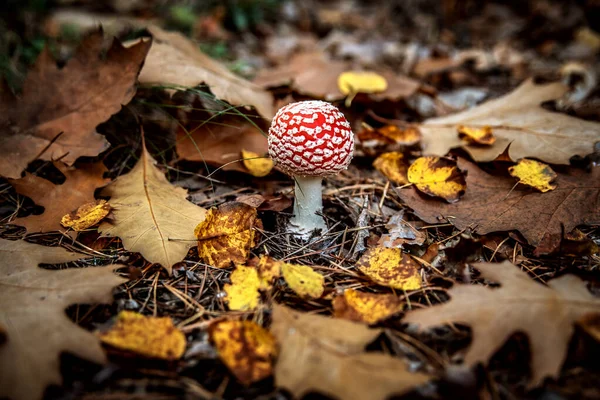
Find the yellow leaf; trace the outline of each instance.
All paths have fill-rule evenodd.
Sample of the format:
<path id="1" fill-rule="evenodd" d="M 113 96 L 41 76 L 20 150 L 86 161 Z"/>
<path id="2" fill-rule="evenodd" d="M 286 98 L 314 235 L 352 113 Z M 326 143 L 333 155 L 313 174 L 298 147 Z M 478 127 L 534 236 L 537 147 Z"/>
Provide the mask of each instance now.
<path id="1" fill-rule="evenodd" d="M 281 275 L 281 267 L 283 263 L 268 256 L 261 255 L 258 262 L 256 266 L 260 280 L 260 290 L 269 290 L 272 286 L 272 282 Z"/>
<path id="2" fill-rule="evenodd" d="M 254 227 L 260 224 L 256 209 L 243 203 L 231 202 L 209 210 L 204 221 L 197 225 L 194 233 L 198 240 L 198 254 L 205 262 L 218 268 L 228 267 L 232 264 L 244 264 L 249 256 L 250 249 L 255 245 L 255 232 Z"/>
<path id="3" fill-rule="evenodd" d="M 254 152 L 242 149 L 241 153 L 242 153 L 243 164 L 253 176 L 258 177 L 263 177 L 269 174 L 274 167 L 274 163 L 272 159 L 268 156 L 261 157 L 260 155 Z"/>
<path id="4" fill-rule="evenodd" d="M 496 140 L 495 136 L 493 134 L 491 126 L 476 127 L 472 127 L 461 125 L 457 127 L 458 134 L 460 138 L 471 144 L 481 145 L 488 146 L 494 144 Z"/>
<path id="5" fill-rule="evenodd" d="M 407 173 L 407 165 L 404 159 L 403 153 L 399 152 L 390 152 L 381 154 L 373 163 L 373 166 L 392 182 L 401 185 L 408 184 Z"/>
<path id="6" fill-rule="evenodd" d="M 250 321 L 221 321 L 210 326 L 209 331 L 210 337 L 216 348 L 220 358 L 241 383 L 250 384 L 272 375 L 273 360 L 277 354 L 277 349 L 275 340 L 271 333 L 255 323 Z"/>
<path id="7" fill-rule="evenodd" d="M 362 256 L 356 264 L 358 268 L 362 272 L 375 282 L 381 285 L 393 288 L 405 290 L 415 290 L 421 288 L 421 277 L 419 273 L 419 267 L 408 254 L 403 255 L 401 249 L 393 248 L 378 247 L 369 250 Z"/>
<path id="8" fill-rule="evenodd" d="M 385 91 L 387 88 L 387 82 L 385 78 L 377 73 L 365 71 L 349 71 L 341 73 L 338 77 L 338 87 L 341 93 L 345 95 L 360 93 L 376 93 Z"/>
<path id="9" fill-rule="evenodd" d="M 100 334 L 100 340 L 104 343 L 116 348 L 132 352 L 146 357 L 170 360 L 178 359 L 183 355 L 186 345 L 185 335 L 173 325 L 172 320 L 168 317 L 147 317 L 141 314 L 130 311 L 121 311 L 118 316 L 116 322 L 109 331 Z"/>
<path id="10" fill-rule="evenodd" d="M 397 296 L 389 294 L 376 294 L 361 292 L 351 289 L 347 289 L 342 296 L 337 296 L 333 302 L 334 313 L 335 317 L 361 322 L 365 322 L 369 324 L 374 324 L 388 318 L 394 314 L 402 311 L 403 307 L 402 303 Z"/>
<path id="11" fill-rule="evenodd" d="M 111 208 L 109 204 L 104 200 L 96 200 L 98 201 L 84 204 L 81 206 L 73 213 L 68 214 L 62 217 L 60 224 L 67 228 L 71 228 L 75 231 L 82 231 L 99 223 L 110 212 Z"/>
<path id="12" fill-rule="evenodd" d="M 552 183 L 557 177 L 556 173 L 548 165 L 534 160 L 526 159 L 520 159 L 516 165 L 509 168 L 510 175 L 519 179 L 519 183 L 521 183 L 537 189 L 542 192 L 547 192 L 555 189 L 557 185 Z"/>
<path id="13" fill-rule="evenodd" d="M 455 161 L 447 158 L 433 157 L 420 157 L 412 163 L 408 170 L 407 176 L 409 182 L 414 184 L 422 192 L 432 196 L 437 196 L 443 198 L 449 202 L 456 202 L 463 195 L 466 189 L 466 182 L 463 174 L 458 168 Z"/>
<path id="14" fill-rule="evenodd" d="M 243 311 L 254 310 L 259 304 L 260 295 L 258 291 L 260 287 L 260 282 L 258 272 L 256 268 L 238 265 L 230 277 L 232 284 L 224 284 L 224 290 L 227 294 L 226 300 L 230 310 Z"/>
<path id="15" fill-rule="evenodd" d="M 411 126 L 402 129 L 395 125 L 386 125 L 377 129 L 377 133 L 389 139 L 394 143 L 399 144 L 406 146 L 411 146 L 417 144 L 421 139 L 421 134 L 417 127 Z"/>
<path id="16" fill-rule="evenodd" d="M 283 263 L 281 269 L 283 277 L 292 290 L 301 297 L 309 296 L 307 297 L 318 298 L 323 294 L 324 288 L 324 277 L 320 274 L 316 272 L 309 266 Z"/>

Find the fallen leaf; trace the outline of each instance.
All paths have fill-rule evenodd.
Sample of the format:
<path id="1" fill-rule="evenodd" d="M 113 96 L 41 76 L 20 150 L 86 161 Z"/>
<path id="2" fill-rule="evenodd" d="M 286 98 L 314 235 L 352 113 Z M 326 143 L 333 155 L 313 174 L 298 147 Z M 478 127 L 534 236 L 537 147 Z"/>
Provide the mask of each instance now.
<path id="1" fill-rule="evenodd" d="M 155 161 L 143 146 L 141 157 L 130 172 L 120 176 L 102 191 L 102 195 L 111 197 L 110 203 L 113 208 L 112 221 L 102 223 L 98 230 L 104 236 L 120 237 L 126 250 L 134 252 L 138 252 L 151 263 L 158 263 L 170 273 L 173 265 L 183 259 L 195 242 L 194 227 L 205 218 L 206 211 L 186 200 L 187 193 L 185 189 L 172 185 L 155 165 Z"/>
<path id="2" fill-rule="evenodd" d="M 322 296 L 324 289 L 324 277 L 315 271 L 309 266 L 293 264 L 283 263 L 281 267 L 282 276 L 290 288 L 300 297 L 305 297 L 318 298 Z"/>
<path id="3" fill-rule="evenodd" d="M 46 270 L 38 267 L 39 263 L 52 264 L 73 261 L 83 257 L 58 247 L 47 247 L 26 242 L 0 239 L 0 324 L 5 330 L 6 342 L 0 345 L 0 391 L 2 395 L 15 400 L 40 400 L 47 385 L 62 383 L 59 358 L 61 353 L 67 352 L 97 363 L 105 363 L 105 355 L 96 336 L 77 326 L 65 313 L 65 309 L 74 304 L 108 303 L 112 301 L 112 289 L 125 281 L 111 271 L 121 266 L 111 265 L 102 267 L 72 268 L 60 270 Z"/>
<path id="4" fill-rule="evenodd" d="M 571 157 L 577 155 L 584 156 L 593 152 L 595 142 L 600 140 L 600 124 L 545 110 L 541 106 L 543 102 L 559 99 L 569 90 L 567 86 L 559 82 L 537 85 L 532 80 L 528 80 L 512 92 L 502 97 L 486 102 L 481 105 L 459 113 L 444 117 L 427 120 L 419 126 L 423 136 L 422 143 L 424 154 L 440 156 L 446 155 L 452 148 L 463 147 L 475 161 L 493 161 L 508 148 L 510 159 L 536 158 L 552 164 L 568 164 Z M 459 125 L 468 126 L 472 128 L 490 126 L 497 139 L 493 145 L 484 147 L 480 146 L 467 145 L 455 134 Z"/>
<path id="5" fill-rule="evenodd" d="M 556 173 L 551 168 L 551 167 L 543 163 L 533 160 L 525 159 L 521 159 L 515 166 L 511 166 L 508 170 L 511 176 L 518 178 L 520 183 L 534 188 L 544 193 L 556 189 L 556 185 L 551 183 L 557 178 Z"/>
<path id="6" fill-rule="evenodd" d="M 261 255 L 256 265 L 258 272 L 260 280 L 260 290 L 267 290 L 271 288 L 273 281 L 281 276 L 281 269 L 283 262 L 273 259 L 272 257 Z"/>
<path id="7" fill-rule="evenodd" d="M 393 215 L 385 226 L 388 230 L 388 234 L 382 234 L 378 244 L 384 247 L 395 248 L 402 248 L 405 244 L 418 245 L 422 245 L 426 239 L 426 234 L 414 227 L 416 226 L 405 220 L 405 215 L 404 210 L 400 210 L 398 213 Z"/>
<path id="8" fill-rule="evenodd" d="M 420 132 L 417 127 L 410 126 L 401 128 L 396 125 L 385 125 L 377 129 L 376 128 L 376 132 L 382 136 L 392 141 L 393 143 L 405 146 L 411 146 L 417 144 L 421 140 L 421 136 Z"/>
<path id="9" fill-rule="evenodd" d="M 31 198 L 37 204 L 44 207 L 44 213 L 37 215 L 31 215 L 13 220 L 11 223 L 25 227 L 29 233 L 57 231 L 63 230 L 61 223 L 62 217 L 85 203 L 95 202 L 94 193 L 96 189 L 107 184 L 110 180 L 102 177 L 107 170 L 101 162 L 90 164 L 83 164 L 77 168 L 66 166 L 59 162 L 54 162 L 55 166 L 66 178 L 63 184 L 57 185 L 47 180 L 28 173 L 21 179 L 9 179 L 10 183 L 18 193 Z"/>
<path id="10" fill-rule="evenodd" d="M 411 373 L 402 359 L 381 353 L 365 352 L 365 347 L 377 337 L 381 331 L 356 322 L 297 312 L 280 305 L 274 305 L 271 329 L 280 347 L 280 352 L 275 368 L 275 385 L 291 392 L 294 397 L 301 398 L 306 394 L 314 391 L 343 400 L 381 400 L 408 392 L 428 381 L 432 378 L 422 373 Z"/>
<path id="11" fill-rule="evenodd" d="M 421 277 L 419 273 L 419 265 L 407 254 L 403 254 L 401 250 L 397 248 L 376 247 L 366 251 L 356 264 L 359 270 L 369 277 L 373 281 L 381 285 L 402 290 L 415 290 L 421 288 Z"/>
<path id="12" fill-rule="evenodd" d="M 22 172 L 30 162 L 38 158 L 45 160 L 60 160 L 70 165 L 81 156 L 96 156 L 108 147 L 108 142 L 95 130 L 97 125 L 107 120 L 133 98 L 137 76 L 151 43 L 147 41 L 126 49 L 115 40 L 110 49 L 101 57 L 103 37 L 102 32 L 95 32 L 84 39 L 74 55 L 65 66 L 59 68 L 51 57 L 49 49 L 44 50 L 29 73 L 23 86 L 22 94 L 17 100 L 0 95 L 0 175 L 10 178 L 20 178 Z"/>
<path id="13" fill-rule="evenodd" d="M 455 161 L 447 158 L 433 157 L 420 157 L 412 163 L 408 169 L 407 176 L 408 181 L 414 184 L 418 190 L 428 195 L 440 197 L 451 203 L 458 201 L 465 192 L 466 188 L 465 176 L 457 166 Z"/>
<path id="14" fill-rule="evenodd" d="M 421 329 L 451 323 L 465 324 L 471 327 L 473 339 L 464 357 L 465 364 L 471 366 L 479 362 L 486 363 L 511 335 L 518 331 L 526 333 L 529 337 L 532 378 L 530 386 L 537 386 L 546 376 L 557 377 L 567 352 L 570 339 L 574 331 L 573 324 L 585 315 L 591 313 L 597 313 L 600 308 L 600 300 L 592 295 L 588 290 L 585 283 L 573 275 L 566 275 L 549 281 L 547 286 L 535 281 L 508 261 L 499 264 L 483 263 L 472 264 L 482 273 L 483 278 L 500 284 L 501 288 L 491 288 L 481 285 L 456 284 L 448 292 L 451 298 L 449 302 L 424 309 L 409 311 L 404 321 L 409 323 L 418 324 Z"/>
<path id="15" fill-rule="evenodd" d="M 223 289 L 227 294 L 224 301 L 227 301 L 230 310 L 241 311 L 255 310 L 259 303 L 260 297 L 259 289 L 261 288 L 261 283 L 258 272 L 256 268 L 238 265 L 230 277 L 232 284 L 225 284 Z"/>
<path id="16" fill-rule="evenodd" d="M 542 194 L 523 187 L 514 187 L 514 179 L 507 177 L 491 176 L 480 169 L 474 164 L 459 158 L 458 165 L 461 170 L 467 171 L 466 181 L 469 189 L 459 203 L 449 204 L 434 200 L 423 198 L 412 187 L 399 191 L 399 196 L 416 214 L 421 219 L 429 223 L 438 223 L 442 221 L 449 221 L 460 230 L 469 228 L 481 235 L 493 232 L 514 230 L 518 230 L 532 246 L 538 246 L 544 237 L 571 231 L 578 225 L 587 224 L 598 224 L 600 220 L 600 189 L 598 185 L 600 178 L 600 168 L 593 168 L 590 173 L 571 167 L 567 173 L 559 173 L 556 182 L 558 186 L 556 190 Z"/>
<path id="17" fill-rule="evenodd" d="M 268 156 L 261 156 L 257 153 L 249 151 L 242 149 L 241 153 L 244 165 L 251 174 L 256 177 L 263 177 L 269 174 L 274 167 L 274 163 L 272 159 Z"/>
<path id="18" fill-rule="evenodd" d="M 383 76 L 371 71 L 347 71 L 340 74 L 337 79 L 338 88 L 341 93 L 345 95 L 360 93 L 377 93 L 385 91 L 388 85 L 386 80 Z"/>
<path id="19" fill-rule="evenodd" d="M 220 358 L 241 383 L 248 385 L 263 379 L 271 375 L 273 370 L 273 360 L 277 355 L 277 348 L 275 340 L 271 333 L 255 323 L 250 321 L 223 321 L 211 324 L 209 331 L 210 337 L 217 350 Z"/>
<path id="20" fill-rule="evenodd" d="M 256 236 L 255 227 L 260 226 L 260 221 L 257 216 L 256 209 L 243 203 L 231 202 L 209 210 L 204 220 L 195 227 L 194 234 L 198 240 L 198 256 L 207 263 L 217 268 L 223 268 L 228 267 L 232 264 L 244 264 L 250 255 L 250 249 L 254 247 Z"/>
<path id="21" fill-rule="evenodd" d="M 381 154 L 373 163 L 373 166 L 387 178 L 395 184 L 402 185 L 409 183 L 407 177 L 407 172 L 408 166 L 405 160 L 402 152 L 389 152 Z"/>
<path id="22" fill-rule="evenodd" d="M 342 318 L 353 321 L 362 322 L 369 324 L 375 324 L 386 319 L 403 310 L 403 304 L 397 296 L 390 294 L 377 294 L 361 292 L 351 289 L 345 289 L 343 295 L 334 297 L 333 304 L 334 314 L 336 318 Z"/>
<path id="23" fill-rule="evenodd" d="M 178 32 L 167 32 L 156 26 L 149 26 L 148 29 L 154 40 L 139 76 L 139 81 L 144 84 L 165 86 L 174 85 L 185 87 L 193 87 L 205 82 L 216 97 L 236 106 L 253 106 L 262 117 L 269 119 L 274 116 L 273 99 L 271 94 L 252 83 L 232 73 L 223 65 L 203 53 L 195 43 Z"/>
<path id="24" fill-rule="evenodd" d="M 182 357 L 186 347 L 186 339 L 184 333 L 175 327 L 170 317 L 155 317 L 147 316 L 131 311 L 124 310 L 120 312 L 114 325 L 106 332 L 99 334 L 100 340 L 104 343 L 115 348 L 135 353 L 145 357 L 169 360 L 176 360 Z"/>
<path id="25" fill-rule="evenodd" d="M 61 225 L 66 228 L 70 228 L 76 231 L 83 231 L 97 224 L 102 220 L 110 213 L 111 209 L 110 205 L 104 200 L 97 200 L 97 201 L 86 203 L 82 205 L 74 212 L 64 215 L 61 220 Z"/>
<path id="26" fill-rule="evenodd" d="M 299 53 L 292 57 L 287 64 L 271 69 L 262 69 L 253 81 L 261 87 L 268 88 L 286 85 L 290 85 L 299 93 L 330 101 L 342 99 L 345 95 L 340 90 L 338 86 L 338 76 L 351 69 L 351 63 L 329 60 L 321 53 L 315 52 Z M 395 100 L 411 96 L 419 89 L 420 83 L 410 78 L 396 74 L 388 70 L 374 71 L 387 81 L 387 89 L 379 93 L 371 94 L 370 97 L 376 100 L 390 99 Z"/>
<path id="27" fill-rule="evenodd" d="M 457 127 L 459 138 L 465 141 L 469 144 L 473 144 L 478 145 L 487 146 L 491 145 L 495 143 L 496 139 L 494 135 L 490 126 L 472 127 L 461 125 Z"/>

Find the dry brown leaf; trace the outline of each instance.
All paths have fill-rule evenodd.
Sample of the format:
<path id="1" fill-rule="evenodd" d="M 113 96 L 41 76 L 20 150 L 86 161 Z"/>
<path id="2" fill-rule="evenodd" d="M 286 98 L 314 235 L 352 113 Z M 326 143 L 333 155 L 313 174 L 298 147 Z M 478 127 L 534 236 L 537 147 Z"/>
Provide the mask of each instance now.
<path id="1" fill-rule="evenodd" d="M 141 253 L 144 258 L 153 263 L 158 263 L 170 273 L 173 265 L 185 257 L 189 249 L 195 245 L 194 227 L 205 219 L 206 210 L 186 200 L 187 193 L 185 189 L 172 185 L 155 165 L 155 161 L 144 147 L 140 159 L 130 172 L 120 176 L 102 191 L 103 195 L 111 197 L 110 203 L 113 208 L 113 221 L 105 221 L 98 227 L 103 236 L 116 236 L 121 238 L 124 248 L 130 251 Z"/>
<path id="2" fill-rule="evenodd" d="M 338 86 L 338 77 L 343 73 L 351 69 L 351 63 L 328 60 L 320 53 L 301 53 L 291 58 L 288 64 L 271 69 L 263 69 L 253 81 L 260 86 L 265 88 L 289 85 L 298 92 L 329 101 L 341 99 L 345 97 Z M 407 97 L 415 93 L 420 86 L 419 82 L 392 72 L 388 70 L 377 71 L 377 73 L 387 81 L 387 89 L 377 94 L 370 94 L 370 97 L 376 100 L 381 100 L 385 99 L 396 100 Z"/>
<path id="3" fill-rule="evenodd" d="M 46 386 L 50 384 L 61 384 L 59 355 L 63 352 L 68 352 L 97 363 L 105 362 L 105 356 L 95 335 L 79 327 L 71 321 L 65 312 L 66 307 L 75 304 L 107 303 L 112 301 L 112 288 L 126 281 L 112 272 L 118 265 L 58 270 L 48 270 L 37 267 L 41 263 L 62 263 L 76 260 L 83 257 L 57 247 L 47 247 L 22 241 L 11 241 L 0 239 L 0 325 L 6 330 L 6 342 L 0 345 L 0 393 L 14 400 L 34 400 L 41 399 Z"/>
<path id="4" fill-rule="evenodd" d="M 485 279 L 501 284 L 501 288 L 491 288 L 481 285 L 457 284 L 448 291 L 451 300 L 444 304 L 408 312 L 404 322 L 418 324 L 422 329 L 450 323 L 457 323 L 470 326 L 472 330 L 473 340 L 465 355 L 465 364 L 473 365 L 479 362 L 486 363 L 511 335 L 518 331 L 524 332 L 529 335 L 532 377 L 531 386 L 539 385 L 546 376 L 557 377 L 566 355 L 570 339 L 574 331 L 574 323 L 587 314 L 597 313 L 600 308 L 600 300 L 592 295 L 588 290 L 585 282 L 572 275 L 566 275 L 549 281 L 547 286 L 535 281 L 509 262 L 505 261 L 499 264 L 479 263 L 474 264 Z"/>
<path id="5" fill-rule="evenodd" d="M 216 97 L 236 106 L 253 106 L 261 116 L 267 119 L 274 117 L 273 98 L 271 94 L 252 83 L 230 72 L 225 66 L 206 55 L 199 49 L 197 45 L 180 33 L 176 32 L 167 32 L 156 26 L 151 26 L 147 28 L 153 37 L 153 42 L 139 77 L 140 83 L 156 85 L 177 85 L 185 87 L 193 87 L 205 82 Z"/>
<path id="6" fill-rule="evenodd" d="M 0 96 L 0 175 L 11 178 L 20 178 L 22 172 L 30 162 L 37 158 L 48 160 L 60 159 L 69 165 L 82 156 L 95 156 L 107 148 L 108 144 L 104 137 L 96 132 L 96 126 L 120 110 L 122 104 L 127 104 L 134 95 L 136 78 L 150 46 L 150 42 L 142 42 L 126 50 L 116 40 L 105 56 L 101 58 L 103 37 L 102 32 L 95 32 L 84 39 L 74 56 L 64 67 L 59 68 L 46 49 L 40 56 L 28 75 L 23 87 L 22 96 L 17 99 L 6 99 Z"/>
<path id="7" fill-rule="evenodd" d="M 300 398 L 309 392 L 314 391 L 342 400 L 384 400 L 390 396 L 405 393 L 425 383 L 431 378 L 423 373 L 410 373 L 404 360 L 381 353 L 365 352 L 365 347 L 380 334 L 380 330 L 370 329 L 365 325 L 345 320 L 297 312 L 280 305 L 274 305 L 271 331 L 276 338 L 281 350 L 275 368 L 275 382 L 276 386 L 289 390 L 296 398 Z"/>
<path id="8" fill-rule="evenodd" d="M 445 117 L 430 119 L 420 125 L 424 154 L 444 156 L 453 148 L 462 147 L 477 161 L 493 161 L 510 145 L 508 153 L 512 160 L 516 160 L 527 157 L 539 159 L 552 164 L 568 164 L 570 157 L 577 155 L 584 156 L 593 152 L 595 142 L 600 141 L 600 124 L 575 118 L 567 115 L 548 111 L 540 107 L 543 102 L 558 99 L 568 91 L 568 87 L 559 82 L 538 85 L 529 79 L 512 92 L 500 98 L 489 101 L 471 109 Z M 490 126 L 497 140 L 491 145 L 485 147 L 465 144 L 457 134 L 457 128 L 462 125 L 472 128 Z"/>
<path id="9" fill-rule="evenodd" d="M 402 189 L 399 194 L 409 207 L 413 209 L 418 217 L 429 223 L 438 223 L 442 221 L 449 221 L 459 229 L 472 228 L 476 233 L 483 234 L 499 231 L 519 230 L 531 245 L 537 246 L 544 240 L 548 240 L 554 235 L 559 235 L 558 243 L 554 243 L 554 247 L 560 245 L 560 236 L 562 232 L 571 232 L 578 224 L 600 224 L 600 167 L 593 168 L 591 172 L 570 168 L 566 174 L 559 173 L 556 181 L 558 188 L 548 193 L 539 193 L 520 185 L 516 187 L 513 178 L 491 176 L 480 169 L 474 164 L 459 158 L 458 163 L 459 168 L 468 172 L 466 178 L 468 189 L 465 195 L 459 202 L 451 204 L 423 197 L 412 188 Z"/>
<path id="10" fill-rule="evenodd" d="M 44 213 L 16 219 L 10 222 L 25 227 L 29 233 L 56 231 L 64 230 L 61 224 L 62 217 L 76 209 L 84 203 L 94 202 L 94 190 L 107 184 L 111 180 L 103 178 L 103 174 L 107 171 L 102 162 L 91 164 L 83 164 L 78 168 L 68 167 L 58 161 L 53 164 L 65 175 L 66 179 L 63 184 L 57 185 L 47 180 L 27 173 L 22 179 L 8 179 L 18 193 L 30 198 L 37 204 L 44 207 Z"/>

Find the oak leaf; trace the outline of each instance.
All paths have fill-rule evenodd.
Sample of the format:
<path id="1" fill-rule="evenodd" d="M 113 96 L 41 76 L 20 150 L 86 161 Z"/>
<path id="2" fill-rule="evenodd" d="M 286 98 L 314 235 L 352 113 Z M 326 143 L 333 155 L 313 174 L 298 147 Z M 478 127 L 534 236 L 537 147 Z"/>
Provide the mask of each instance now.
<path id="1" fill-rule="evenodd" d="M 544 102 L 558 99 L 568 91 L 568 87 L 560 82 L 536 85 L 532 80 L 528 80 L 512 92 L 502 97 L 487 102 L 468 110 L 448 116 L 426 120 L 421 126 L 423 154 L 445 156 L 452 148 L 463 147 L 475 161 L 493 161 L 508 148 L 509 157 L 513 160 L 529 157 L 555 164 L 568 164 L 571 157 L 577 155 L 584 156 L 594 151 L 594 143 L 600 140 L 600 124 L 545 110 L 540 106 Z M 457 134 L 457 128 L 463 125 L 473 128 L 490 127 L 496 138 L 495 142 L 489 146 L 469 145 L 463 142 Z"/>
<path id="2" fill-rule="evenodd" d="M 585 283 L 573 275 L 566 275 L 549 281 L 547 286 L 535 281 L 508 261 L 499 264 L 485 263 L 472 264 L 482 273 L 483 278 L 500 284 L 501 288 L 491 288 L 481 285 L 457 284 L 448 291 L 451 298 L 449 302 L 424 309 L 409 311 L 403 321 L 418 324 L 421 329 L 451 323 L 465 324 L 471 327 L 473 339 L 464 359 L 465 364 L 473 365 L 479 362 L 486 363 L 511 335 L 519 331 L 526 333 L 529 337 L 532 377 L 531 386 L 539 385 L 546 376 L 557 376 L 567 353 L 569 341 L 574 331 L 574 323 L 587 314 L 597 313 L 600 308 L 600 300 L 592 295 L 588 290 Z"/>
<path id="3" fill-rule="evenodd" d="M 106 220 L 98 227 L 103 236 L 115 236 L 121 238 L 124 248 L 130 251 L 140 253 L 149 262 L 161 264 L 170 274 L 173 265 L 183 259 L 189 250 L 195 244 L 194 227 L 205 218 L 206 210 L 186 200 L 187 193 L 185 189 L 172 185 L 155 165 L 155 161 L 144 147 L 140 159 L 130 172 L 120 176 L 102 191 L 102 195 L 111 196 L 110 203 L 113 208 L 111 221 Z"/>
<path id="4" fill-rule="evenodd" d="M 555 235 L 571 231 L 579 224 L 600 224 L 600 167 L 593 168 L 590 173 L 577 169 L 571 168 L 565 173 L 559 173 L 556 181 L 558 188 L 546 193 L 539 193 L 520 185 L 514 187 L 514 180 L 509 177 L 492 176 L 481 170 L 474 164 L 459 158 L 458 163 L 459 168 L 468 172 L 466 178 L 468 189 L 462 199 L 458 203 L 449 204 L 438 200 L 425 198 L 417 193 L 415 189 L 409 188 L 399 191 L 399 197 L 423 220 L 429 223 L 438 223 L 442 221 L 449 221 L 459 229 L 472 228 L 476 233 L 483 234 L 499 231 L 518 230 L 532 246 L 537 246 L 544 240 L 549 240 Z M 559 239 L 555 246 L 561 244 Z"/>
<path id="5" fill-rule="evenodd" d="M 44 213 L 37 215 L 31 215 L 14 220 L 10 222 L 25 227 L 29 233 L 56 231 L 64 230 L 61 224 L 62 217 L 85 203 L 95 202 L 94 193 L 96 189 L 107 184 L 110 180 L 102 177 L 107 170 L 101 162 L 90 164 L 81 164 L 78 168 L 68 167 L 60 162 L 53 163 L 66 178 L 64 183 L 57 185 L 43 178 L 27 173 L 22 179 L 8 179 L 18 193 L 31 198 L 37 204 L 44 207 Z"/>
<path id="6" fill-rule="evenodd" d="M 407 392 L 425 383 L 431 378 L 425 374 L 409 372 L 404 360 L 381 353 L 365 352 L 365 347 L 382 332 L 356 322 L 297 312 L 280 305 L 274 305 L 271 330 L 281 348 L 275 368 L 275 385 L 288 390 L 298 399 L 310 392 L 319 392 L 329 396 L 343 400 L 360 400 L 364 399 L 381 400 Z"/>
<path id="7" fill-rule="evenodd" d="M 37 267 L 41 263 L 65 263 L 83 257 L 57 247 L 47 247 L 22 241 L 11 241 L 0 239 L 0 324 L 6 332 L 6 341 L 0 345 L 0 394 L 15 400 L 34 400 L 41 399 L 46 386 L 50 384 L 61 384 L 59 355 L 65 351 L 98 363 L 105 362 L 105 356 L 95 335 L 79 327 L 67 317 L 65 310 L 70 305 L 84 303 L 107 303 L 112 301 L 112 288 L 126 281 L 112 272 L 119 265 L 58 270 L 48 270 Z"/>
<path id="8" fill-rule="evenodd" d="M 72 59 L 61 69 L 51 57 L 48 49 L 44 50 L 24 82 L 22 95 L 16 99 L 9 99 L 4 96 L 0 97 L 0 175 L 11 178 L 18 178 L 29 163 L 37 158 L 48 160 L 60 159 L 69 165 L 82 156 L 96 156 L 108 147 L 108 142 L 95 129 L 97 125 L 107 120 L 134 97 L 136 79 L 150 45 L 147 40 L 127 49 L 115 40 L 105 56 L 101 58 L 103 38 L 102 32 L 95 32 L 84 39 Z"/>

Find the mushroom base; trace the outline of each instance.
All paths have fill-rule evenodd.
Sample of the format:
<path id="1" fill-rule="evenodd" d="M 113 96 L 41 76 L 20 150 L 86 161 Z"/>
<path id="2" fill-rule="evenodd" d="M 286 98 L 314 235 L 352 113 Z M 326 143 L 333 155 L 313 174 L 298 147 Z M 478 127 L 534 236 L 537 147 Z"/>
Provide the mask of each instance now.
<path id="1" fill-rule="evenodd" d="M 326 230 L 327 226 L 322 216 L 316 213 L 322 211 L 323 206 L 322 199 L 322 177 L 314 176 L 295 176 L 295 189 L 294 216 L 290 222 L 290 231 L 299 235 L 304 239 L 308 239 L 315 229 Z"/>

